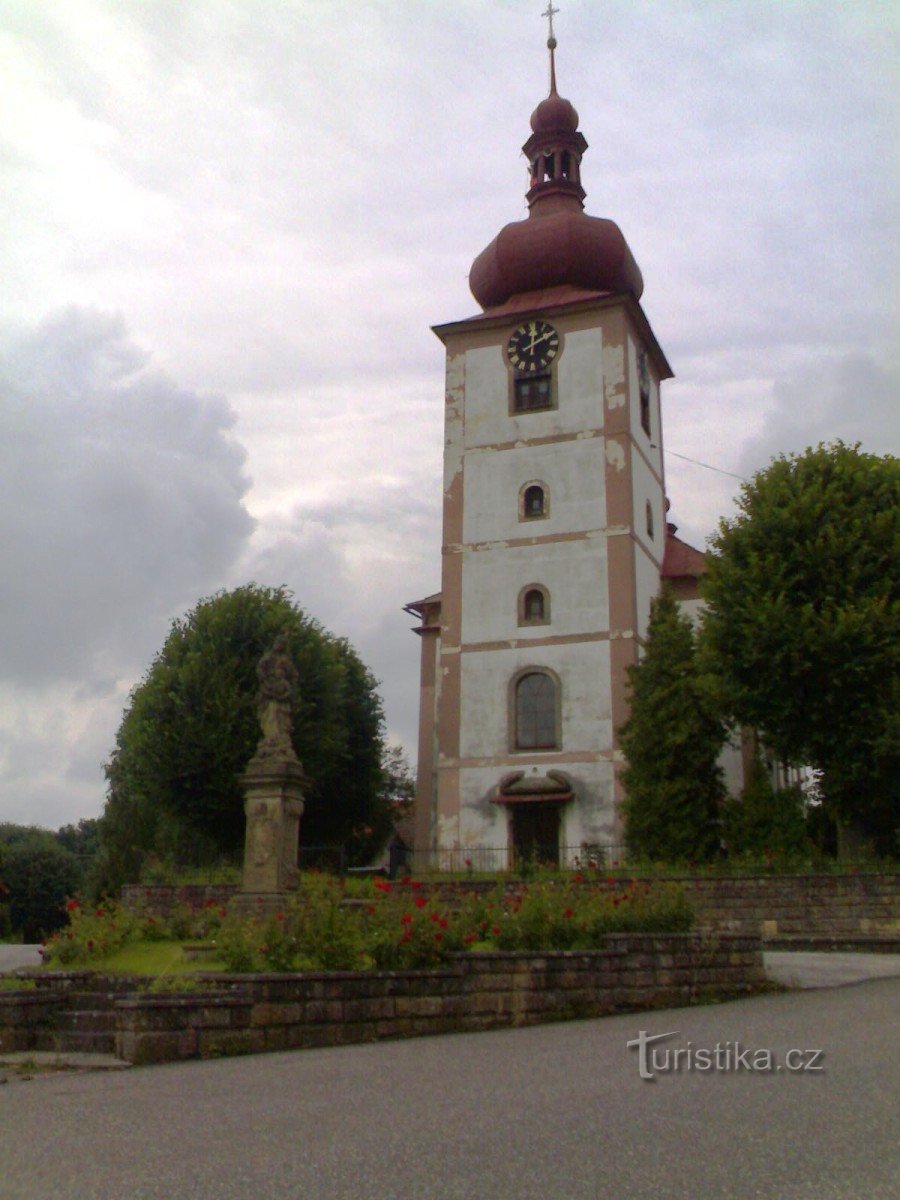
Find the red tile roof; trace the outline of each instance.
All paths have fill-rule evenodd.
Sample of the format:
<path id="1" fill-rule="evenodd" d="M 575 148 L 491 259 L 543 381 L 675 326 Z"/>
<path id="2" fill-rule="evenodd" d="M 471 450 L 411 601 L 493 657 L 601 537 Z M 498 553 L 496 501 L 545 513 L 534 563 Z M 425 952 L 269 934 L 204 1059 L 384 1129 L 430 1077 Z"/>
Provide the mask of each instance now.
<path id="1" fill-rule="evenodd" d="M 674 527 L 667 524 L 667 531 L 664 557 L 661 571 L 661 579 L 698 578 L 707 572 L 706 555 L 675 536 Z"/>

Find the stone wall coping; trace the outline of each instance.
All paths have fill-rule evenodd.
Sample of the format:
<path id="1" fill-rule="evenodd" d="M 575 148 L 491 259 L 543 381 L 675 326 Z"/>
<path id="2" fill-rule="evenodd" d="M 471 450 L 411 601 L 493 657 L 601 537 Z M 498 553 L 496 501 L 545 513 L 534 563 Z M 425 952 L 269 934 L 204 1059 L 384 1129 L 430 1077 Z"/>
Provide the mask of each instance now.
<path id="1" fill-rule="evenodd" d="M 59 996 L 51 992 L 41 992 L 33 989 L 11 990 L 4 989 L 0 994 L 0 1007 L 13 1006 L 24 1006 L 54 1005 L 59 1002 Z"/>
<path id="2" fill-rule="evenodd" d="M 167 1009 L 190 1008 L 225 1008 L 246 1007 L 254 1002 L 247 996 L 234 993 L 226 994 L 219 992 L 190 991 L 182 995 L 162 994 L 150 992 L 141 992 L 127 995 L 116 1001 L 114 1006 L 118 1009 L 148 1008 Z M 253 976 L 245 976 L 246 979 L 258 978 Z"/>

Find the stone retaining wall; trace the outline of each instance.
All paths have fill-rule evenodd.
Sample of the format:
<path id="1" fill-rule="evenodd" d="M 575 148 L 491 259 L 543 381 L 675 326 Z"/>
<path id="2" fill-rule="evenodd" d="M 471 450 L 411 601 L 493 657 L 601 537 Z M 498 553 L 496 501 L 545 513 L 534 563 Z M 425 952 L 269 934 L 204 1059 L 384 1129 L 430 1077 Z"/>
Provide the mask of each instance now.
<path id="1" fill-rule="evenodd" d="M 117 1055 L 129 1062 L 140 1063 L 340 1044 L 454 1031 L 471 1031 L 685 1004 L 706 996 L 729 997 L 756 991 L 764 985 L 761 944 L 754 936 L 610 935 L 604 950 L 587 952 L 460 954 L 442 969 L 388 972 L 314 972 L 290 975 L 207 975 L 210 990 L 202 993 L 133 993 L 115 999 Z M 52 1024 L 54 994 L 60 1010 L 68 1005 L 67 993 L 84 986 L 84 973 L 60 972 L 40 980 L 39 990 L 0 993 L 0 1050 L 29 1050 L 45 1043 Z"/>

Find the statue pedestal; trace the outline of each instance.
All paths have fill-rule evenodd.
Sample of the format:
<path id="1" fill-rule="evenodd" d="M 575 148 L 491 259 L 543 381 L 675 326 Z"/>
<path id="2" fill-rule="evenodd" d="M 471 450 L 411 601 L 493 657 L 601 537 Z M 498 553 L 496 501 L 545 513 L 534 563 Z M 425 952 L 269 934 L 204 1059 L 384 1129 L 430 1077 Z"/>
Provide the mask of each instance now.
<path id="1" fill-rule="evenodd" d="M 247 902 L 254 903 L 257 897 L 271 897 L 297 889 L 299 876 L 298 861 L 299 826 L 304 807 L 304 789 L 309 783 L 297 758 L 253 758 L 240 780 L 245 796 L 246 831 L 242 883 L 239 896 L 242 908 Z"/>

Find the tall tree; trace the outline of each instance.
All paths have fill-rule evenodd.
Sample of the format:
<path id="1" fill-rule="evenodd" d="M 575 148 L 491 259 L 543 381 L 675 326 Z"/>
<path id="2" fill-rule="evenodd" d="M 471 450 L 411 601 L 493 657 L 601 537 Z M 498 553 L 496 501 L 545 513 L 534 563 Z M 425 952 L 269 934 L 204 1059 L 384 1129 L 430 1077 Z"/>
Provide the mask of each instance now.
<path id="1" fill-rule="evenodd" d="M 708 860 L 715 853 L 720 841 L 719 804 L 725 793 L 717 760 L 726 735 L 711 691 L 699 668 L 692 626 L 667 588 L 652 603 L 645 651 L 640 663 L 628 670 L 631 687 L 631 715 L 621 732 L 621 745 L 628 762 L 622 776 L 626 789 L 624 812 L 627 845 L 634 856 L 656 860 Z"/>
<path id="2" fill-rule="evenodd" d="M 107 769 L 110 790 L 100 829 L 106 886 L 137 878 L 142 860 L 151 852 L 188 864 L 240 860 L 244 835 L 243 794 L 238 780 L 259 741 L 256 665 L 280 632 L 287 631 L 299 681 L 294 700 L 293 746 L 313 783 L 300 828 L 304 844 L 347 843 L 358 858 L 385 832 L 389 822 L 386 804 L 380 800 L 383 715 L 375 681 L 347 641 L 331 636 L 297 607 L 287 589 L 248 585 L 201 601 L 182 619 L 176 620 L 162 649 L 130 698 Z M 371 830 L 363 840 L 358 830 Z"/>
<path id="3" fill-rule="evenodd" d="M 757 728 L 766 744 L 786 761 L 815 766 L 821 771 L 824 801 L 838 820 L 863 828 L 882 852 L 895 853 L 900 771 L 900 461 L 836 442 L 789 457 L 781 456 L 742 487 L 737 516 L 720 524 L 703 590 L 709 605 L 704 621 L 704 638 L 722 679 L 725 706 L 731 718 Z"/>

